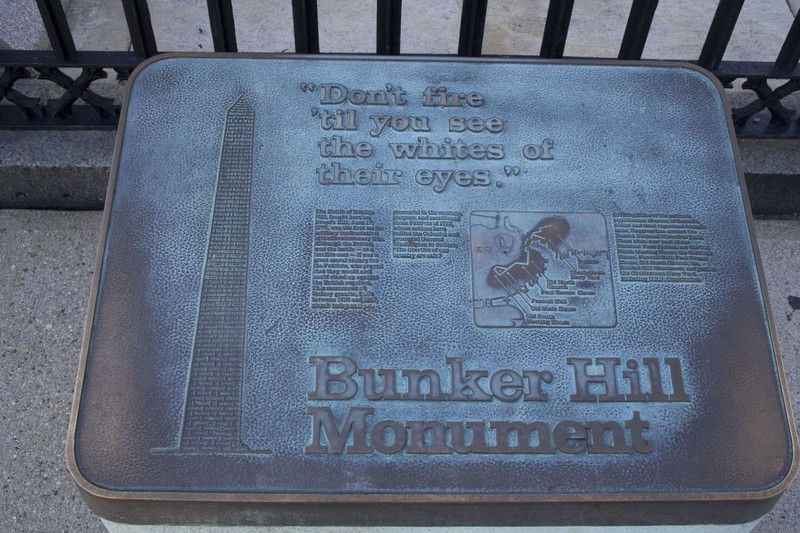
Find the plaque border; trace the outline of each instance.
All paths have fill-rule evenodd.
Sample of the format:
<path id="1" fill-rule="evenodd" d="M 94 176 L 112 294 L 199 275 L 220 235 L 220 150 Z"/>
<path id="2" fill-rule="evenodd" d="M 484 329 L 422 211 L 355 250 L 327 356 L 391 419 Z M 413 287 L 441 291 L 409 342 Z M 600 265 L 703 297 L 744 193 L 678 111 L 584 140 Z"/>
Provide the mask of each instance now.
<path id="1" fill-rule="evenodd" d="M 129 524 L 170 524 L 361 525 L 409 526 L 484 525 L 541 525 L 629 525 L 715 523 L 745 523 L 759 518 L 768 512 L 790 484 L 798 469 L 798 435 L 793 416 L 761 259 L 753 225 L 753 217 L 731 115 L 725 117 L 758 279 L 758 286 L 764 306 L 769 342 L 773 349 L 776 374 L 789 435 L 791 462 L 782 479 L 766 489 L 749 491 L 637 493 L 477 493 L 461 494 L 439 493 L 391 493 L 369 494 L 209 492 L 110 490 L 93 483 L 79 469 L 76 454 L 76 430 L 101 272 L 106 250 L 110 217 L 131 93 L 136 77 L 153 63 L 171 59 L 213 59 L 325 61 L 437 62 L 475 64 L 481 63 L 640 67 L 692 70 L 709 79 L 716 88 L 723 107 L 730 108 L 722 84 L 714 75 L 695 64 L 675 61 L 595 59 L 550 59 L 485 55 L 478 58 L 435 55 L 378 56 L 365 54 L 196 53 L 179 52 L 156 55 L 139 64 L 129 77 L 121 110 L 90 294 L 67 436 L 66 457 L 68 470 L 91 509 L 104 519 Z"/>

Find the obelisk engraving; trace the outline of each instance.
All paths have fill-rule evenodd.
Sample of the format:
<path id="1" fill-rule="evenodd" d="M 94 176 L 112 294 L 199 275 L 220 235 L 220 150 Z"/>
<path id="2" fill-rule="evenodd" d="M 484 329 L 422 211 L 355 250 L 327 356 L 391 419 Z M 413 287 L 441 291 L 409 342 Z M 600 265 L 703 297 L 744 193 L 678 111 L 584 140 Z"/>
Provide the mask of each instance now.
<path id="1" fill-rule="evenodd" d="M 255 110 L 242 96 L 228 109 L 203 277 L 179 451 L 220 453 L 248 450 L 241 442 L 240 429 L 246 324 L 246 304 L 254 125 Z"/>

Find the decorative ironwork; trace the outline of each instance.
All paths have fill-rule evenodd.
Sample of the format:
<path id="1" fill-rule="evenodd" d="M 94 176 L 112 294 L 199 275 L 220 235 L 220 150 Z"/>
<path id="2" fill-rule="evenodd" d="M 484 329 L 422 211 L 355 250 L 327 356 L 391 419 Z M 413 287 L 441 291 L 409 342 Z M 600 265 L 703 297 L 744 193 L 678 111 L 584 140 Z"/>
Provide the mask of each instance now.
<path id="1" fill-rule="evenodd" d="M 0 100 L 6 99 L 16 105 L 26 118 L 31 119 L 41 115 L 41 111 L 38 99 L 27 96 L 13 88 L 14 83 L 21 79 L 27 79 L 31 78 L 31 74 L 26 68 L 18 67 L 6 67 L 0 79 Z M 1 118 L 3 113 L 0 113 Z"/>
<path id="2" fill-rule="evenodd" d="M 89 85 L 94 81 L 107 78 L 106 72 L 102 69 L 94 69 L 84 68 L 78 78 L 74 80 L 57 68 L 47 67 L 39 67 L 40 79 L 45 79 L 55 83 L 64 89 L 65 93 L 61 96 L 48 102 L 44 107 L 47 116 L 63 117 L 71 115 L 74 103 L 80 98 L 93 107 L 101 117 L 119 115 L 119 105 L 115 109 L 113 99 L 100 96 L 89 89 Z"/>
<path id="3" fill-rule="evenodd" d="M 98 67 L 83 67 L 76 79 L 70 76 L 57 67 L 47 66 L 32 67 L 4 67 L 0 79 L 0 100 L 4 99 L 14 105 L 0 105 L 0 128 L 115 128 L 118 121 L 121 107 L 113 98 L 101 95 L 91 88 L 94 82 L 108 78 L 106 70 Z M 22 79 L 32 84 L 40 80 L 47 82 L 42 91 L 46 96 L 52 89 L 62 89 L 57 96 L 40 98 L 26 94 L 22 89 L 14 86 Z M 116 68 L 117 80 L 126 80 L 132 69 L 124 68 Z M 39 75 L 34 76 L 32 70 Z"/>
<path id="4" fill-rule="evenodd" d="M 0 129 L 67 128 L 115 128 L 121 107 L 90 88 L 93 82 L 106 77 L 105 69 L 115 69 L 118 73 L 117 80 L 124 80 L 138 63 L 158 53 L 147 0 L 122 0 L 133 52 L 77 51 L 61 3 L 53 0 L 36 0 L 53 51 L 0 50 Z M 796 16 L 775 62 L 726 62 L 722 60 L 742 8 L 743 0 L 723 0 L 718 5 L 699 57 L 693 62 L 711 71 L 727 86 L 737 79 L 745 79 L 744 88 L 754 92 L 756 100 L 731 112 L 739 136 L 800 138 L 800 124 L 795 110 L 789 108 L 788 97 L 800 89 L 800 15 Z M 640 60 L 659 0 L 635 0 L 632 4 L 618 58 Z M 460 56 L 480 57 L 488 2 L 484 0 L 465 0 L 462 10 L 458 52 Z M 544 35 L 539 53 L 541 57 L 562 57 L 569 29 L 573 0 L 549 2 Z M 291 0 L 294 20 L 295 48 L 297 53 L 319 53 L 319 26 L 316 0 Z M 383 0 L 378 4 L 376 46 L 376 54 L 400 54 L 401 0 Z M 208 12 L 215 51 L 237 52 L 234 16 L 230 0 L 208 0 Z M 17 82 L 33 78 L 32 69 L 39 72 L 38 79 L 50 81 L 66 91 L 61 95 L 41 100 L 14 87 Z M 74 79 L 60 69 L 81 67 L 81 74 Z M 769 84 L 769 80 L 788 80 L 774 90 Z M 765 120 L 757 115 L 764 110 L 771 112 L 771 120 Z M 530 57 L 528 50 L 520 50 L 518 54 Z"/>
<path id="5" fill-rule="evenodd" d="M 788 109 L 783 105 L 781 100 L 785 97 L 800 89 L 800 79 L 790 80 L 774 90 L 770 87 L 765 78 L 750 78 L 741 86 L 745 89 L 749 89 L 756 93 L 758 99 L 743 107 L 733 109 L 732 113 L 735 124 L 739 126 L 745 126 L 750 119 L 761 110 L 768 109 L 772 116 L 772 122 L 777 126 L 789 127 L 796 112 Z"/>

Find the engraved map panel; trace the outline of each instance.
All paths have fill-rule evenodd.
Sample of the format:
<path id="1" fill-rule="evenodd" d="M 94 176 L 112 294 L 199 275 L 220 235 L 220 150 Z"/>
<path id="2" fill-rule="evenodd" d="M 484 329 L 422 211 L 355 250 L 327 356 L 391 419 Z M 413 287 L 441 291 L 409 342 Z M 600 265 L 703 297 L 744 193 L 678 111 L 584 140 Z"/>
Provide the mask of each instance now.
<path id="1" fill-rule="evenodd" d="M 616 322 L 607 232 L 604 217 L 598 213 L 560 213 L 476 211 L 471 214 L 470 223 L 474 322 L 479 327 L 613 327 Z"/>

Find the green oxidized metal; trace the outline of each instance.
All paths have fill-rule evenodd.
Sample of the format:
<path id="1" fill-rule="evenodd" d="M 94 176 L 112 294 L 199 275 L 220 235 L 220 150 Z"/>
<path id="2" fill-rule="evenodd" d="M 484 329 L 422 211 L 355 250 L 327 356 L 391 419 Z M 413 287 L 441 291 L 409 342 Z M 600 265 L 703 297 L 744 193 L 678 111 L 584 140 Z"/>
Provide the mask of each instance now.
<path id="1" fill-rule="evenodd" d="M 697 523 L 744 522 L 765 514 L 793 477 L 795 438 L 729 122 L 718 83 L 689 65 L 525 61 L 211 56 L 157 58 L 142 66 L 132 80 L 120 131 L 70 433 L 68 464 L 92 506 L 107 519 L 130 522 L 388 525 L 488 525 Z"/>

